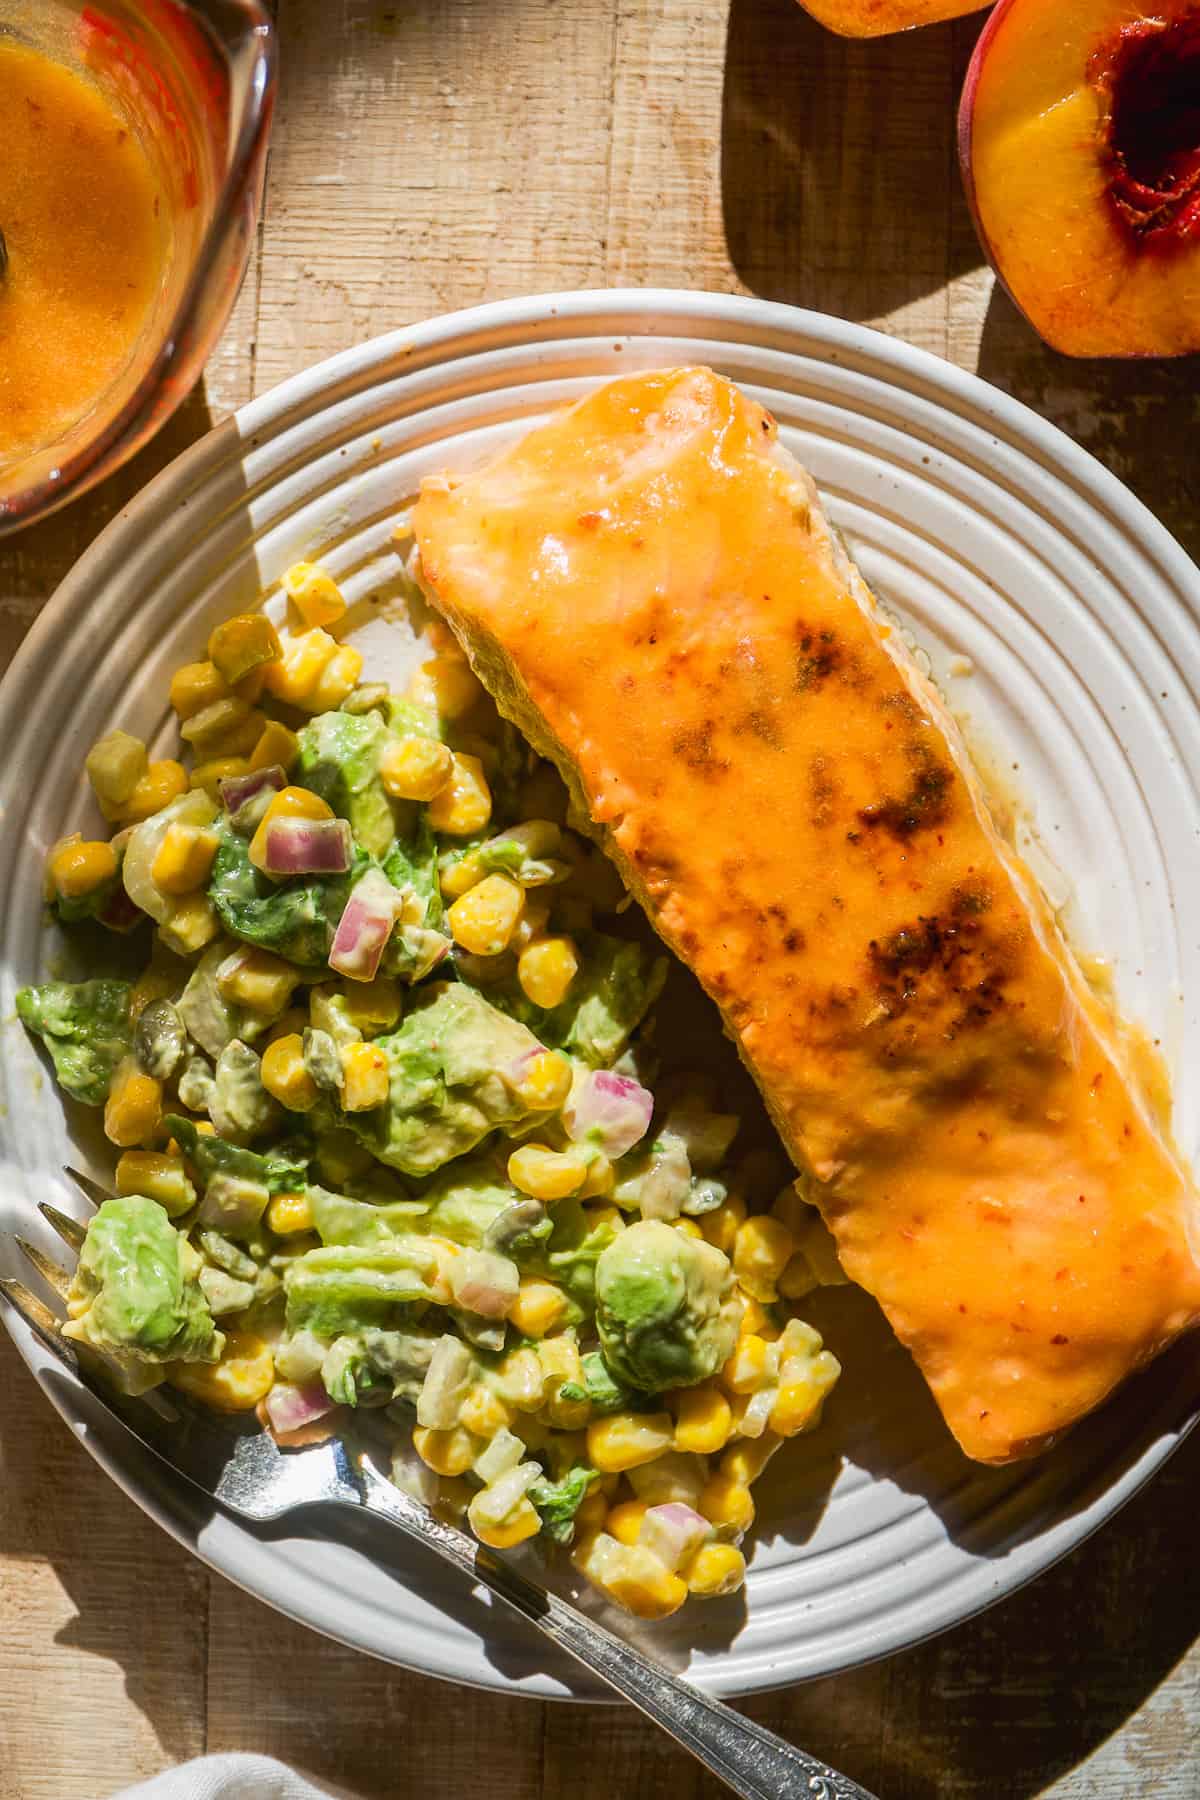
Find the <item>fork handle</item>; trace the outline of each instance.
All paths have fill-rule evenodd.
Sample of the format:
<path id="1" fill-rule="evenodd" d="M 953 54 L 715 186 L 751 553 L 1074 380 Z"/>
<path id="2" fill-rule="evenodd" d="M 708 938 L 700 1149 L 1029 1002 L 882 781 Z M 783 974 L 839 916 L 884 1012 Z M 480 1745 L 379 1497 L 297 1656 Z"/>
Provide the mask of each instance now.
<path id="1" fill-rule="evenodd" d="M 535 1586 L 516 1570 L 454 1529 L 439 1528 L 436 1519 L 413 1524 L 403 1497 L 367 1467 L 365 1502 L 367 1509 L 390 1520 L 414 1540 L 434 1549 L 472 1579 L 479 1582 L 644 1713 L 745 1800 L 876 1800 L 868 1789 L 652 1663 L 640 1651 L 559 1598 Z"/>

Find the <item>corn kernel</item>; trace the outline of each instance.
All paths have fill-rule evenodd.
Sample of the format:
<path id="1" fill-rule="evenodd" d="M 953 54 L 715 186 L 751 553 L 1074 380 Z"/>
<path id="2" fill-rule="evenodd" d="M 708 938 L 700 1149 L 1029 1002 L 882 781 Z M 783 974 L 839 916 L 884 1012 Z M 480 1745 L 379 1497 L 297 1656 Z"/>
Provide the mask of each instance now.
<path id="1" fill-rule="evenodd" d="M 420 672 L 441 718 L 455 722 L 465 717 L 483 698 L 484 689 L 460 653 L 437 656 L 423 665 Z"/>
<path id="2" fill-rule="evenodd" d="M 488 876 L 450 907 L 447 914 L 447 924 L 456 943 L 471 954 L 482 956 L 499 955 L 506 949 L 523 906 L 523 891 L 520 885 L 503 874 L 497 873 Z"/>
<path id="3" fill-rule="evenodd" d="M 550 1282 L 533 1278 L 522 1278 L 517 1296 L 508 1315 L 510 1321 L 516 1331 L 526 1338 L 539 1339 L 555 1329 L 563 1321 L 568 1305 L 565 1295 Z"/>
<path id="4" fill-rule="evenodd" d="M 578 972 L 579 960 L 575 945 L 568 936 L 542 937 L 521 951 L 518 963 L 518 978 L 524 994 L 534 1005 L 548 1010 L 559 1005 L 565 997 Z"/>
<path id="5" fill-rule="evenodd" d="M 572 1071 L 569 1059 L 560 1052 L 542 1051 L 532 1055 L 522 1068 L 519 1080 L 515 1084 L 515 1091 L 518 1097 L 530 1110 L 551 1112 L 558 1111 L 567 1099 L 572 1085 Z"/>
<path id="6" fill-rule="evenodd" d="M 778 1193 L 770 1209 L 772 1214 L 788 1227 L 795 1237 L 801 1238 L 814 1217 L 814 1208 L 802 1198 L 795 1185 L 789 1184 Z"/>
<path id="7" fill-rule="evenodd" d="M 772 1431 L 766 1430 L 756 1439 L 740 1439 L 727 1448 L 720 1461 L 720 1473 L 734 1484 L 749 1487 L 760 1475 L 781 1444 L 782 1439 Z"/>
<path id="8" fill-rule="evenodd" d="M 434 738 L 415 735 L 389 742 L 382 752 L 379 763 L 379 776 L 386 790 L 396 798 L 418 802 L 429 802 L 449 783 L 454 767 L 453 754 L 447 745 Z"/>
<path id="9" fill-rule="evenodd" d="M 180 734 L 199 758 L 247 753 L 257 741 L 265 723 L 264 715 L 236 696 L 230 694 L 195 713 L 181 723 Z"/>
<path id="10" fill-rule="evenodd" d="M 623 1557 L 604 1583 L 605 1591 L 619 1604 L 636 1617 L 649 1620 L 663 1619 L 677 1611 L 687 1598 L 687 1584 L 649 1552 L 638 1546 L 625 1548 Z"/>
<path id="11" fill-rule="evenodd" d="M 479 757 L 457 752 L 451 778 L 429 803 L 427 817 L 434 830 L 454 836 L 469 836 L 483 829 L 489 822 L 492 810 L 492 796 Z"/>
<path id="12" fill-rule="evenodd" d="M 765 1305 L 778 1298 L 778 1280 L 795 1251 L 795 1240 L 792 1233 L 781 1220 L 765 1214 L 749 1217 L 737 1230 L 732 1257 L 735 1276 L 742 1287 L 754 1298 Z"/>
<path id="13" fill-rule="evenodd" d="M 236 756 L 214 758 L 195 764 L 191 772 L 189 785 L 194 790 L 203 790 L 216 802 L 220 802 L 220 783 L 224 780 L 233 779 L 249 772 L 251 763 L 247 757 Z"/>
<path id="14" fill-rule="evenodd" d="M 395 980 L 380 975 L 370 982 L 350 984 L 342 997 L 344 1010 L 351 1023 L 368 1038 L 393 1029 L 402 1015 L 402 1002 L 399 988 Z"/>
<path id="15" fill-rule="evenodd" d="M 721 1597 L 737 1591 L 743 1586 L 746 1572 L 745 1559 L 738 1547 L 728 1544 L 709 1544 L 701 1546 L 682 1571 L 689 1593 L 699 1598 Z"/>
<path id="16" fill-rule="evenodd" d="M 716 1386 L 706 1384 L 683 1390 L 677 1396 L 674 1447 L 681 1452 L 708 1455 L 721 1450 L 727 1442 L 732 1428 L 732 1411 L 725 1396 Z"/>
<path id="17" fill-rule="evenodd" d="M 269 824 L 274 818 L 296 818 L 316 820 L 331 819 L 334 815 L 326 802 L 306 788 L 290 785 L 277 793 L 269 804 L 251 840 L 248 851 L 249 862 L 265 873 L 266 843 Z"/>
<path id="18" fill-rule="evenodd" d="M 305 709 L 316 713 L 336 709 L 348 698 L 360 681 L 363 667 L 363 657 L 361 652 L 349 645 L 343 645 L 336 650 L 323 669 L 317 683 L 304 703 Z"/>
<path id="19" fill-rule="evenodd" d="M 361 1112 L 371 1110 L 386 1103 L 389 1095 L 390 1077 L 387 1056 L 376 1045 L 363 1042 L 344 1046 L 340 1053 L 343 1076 L 342 1107 L 347 1112 Z"/>
<path id="20" fill-rule="evenodd" d="M 281 660 L 281 645 L 273 624 L 263 613 L 247 613 L 234 616 L 216 627 L 210 636 L 207 647 L 209 659 L 227 684 L 232 687 L 254 671 Z"/>
<path id="21" fill-rule="evenodd" d="M 642 1522 L 648 1509 L 647 1501 L 638 1499 L 622 1501 L 608 1511 L 603 1521 L 603 1528 L 621 1544 L 632 1546 L 638 1542 Z"/>
<path id="22" fill-rule="evenodd" d="M 302 1191 L 289 1191 L 274 1195 L 267 1206 L 266 1221 L 271 1231 L 277 1235 L 284 1236 L 312 1230 L 314 1226 L 312 1206 L 307 1193 Z"/>
<path id="23" fill-rule="evenodd" d="M 475 1535 L 487 1546 L 497 1549 L 508 1549 L 536 1535 L 541 1529 L 540 1515 L 527 1497 L 522 1497 L 519 1503 L 505 1519 L 498 1522 L 481 1515 L 477 1503 L 480 1495 L 468 1506 L 468 1518 Z"/>
<path id="24" fill-rule="evenodd" d="M 662 1412 L 653 1414 L 615 1413 L 591 1422 L 587 1429 L 588 1456 L 593 1466 L 603 1473 L 620 1472 L 654 1461 L 673 1446 L 674 1426 L 669 1414 Z"/>
<path id="25" fill-rule="evenodd" d="M 267 1091 L 289 1111 L 306 1112 L 316 1105 L 320 1091 L 305 1067 L 302 1050 L 302 1038 L 298 1033 L 279 1038 L 264 1049 L 261 1065 L 261 1080 Z"/>
<path id="26" fill-rule="evenodd" d="M 755 1515 L 755 1505 L 749 1488 L 720 1473 L 710 1477 L 698 1497 L 697 1510 L 715 1526 L 732 1534 L 740 1534 L 751 1528 Z"/>
<path id="27" fill-rule="evenodd" d="M 169 825 L 154 857 L 151 868 L 151 880 L 160 891 L 173 895 L 182 895 L 204 886 L 208 879 L 219 842 L 217 833 L 211 829 L 177 822 Z"/>
<path id="28" fill-rule="evenodd" d="M 510 1428 L 513 1421 L 513 1413 L 503 1400 L 481 1382 L 471 1389 L 463 1403 L 460 1413 L 460 1425 L 477 1437 L 489 1440 L 502 1429 Z"/>
<path id="29" fill-rule="evenodd" d="M 681 1217 L 671 1222 L 676 1230 L 688 1237 L 703 1241 L 703 1234 L 698 1221 L 693 1218 Z"/>
<path id="30" fill-rule="evenodd" d="M 170 758 L 151 763 L 120 811 L 120 819 L 125 823 L 138 823 L 152 816 L 186 791 L 189 785 L 188 775 L 180 763 Z"/>
<path id="31" fill-rule="evenodd" d="M 260 948 L 244 948 L 234 953 L 219 966 L 216 978 L 218 990 L 225 1001 L 262 1015 L 273 1016 L 281 1012 L 288 1004 L 299 979 L 299 969 L 283 958 Z"/>
<path id="32" fill-rule="evenodd" d="M 188 719 L 216 702 L 230 697 L 229 686 L 210 660 L 184 665 L 177 669 L 171 679 L 169 690 L 170 701 L 180 720 Z"/>
<path id="33" fill-rule="evenodd" d="M 52 852 L 48 862 L 48 882 L 52 897 L 56 894 L 66 899 L 79 899 L 93 892 L 115 876 L 117 869 L 117 857 L 110 843 L 99 841 L 83 841 L 76 835 L 75 839 L 62 842 Z"/>
<path id="34" fill-rule="evenodd" d="M 172 1218 L 185 1213 L 195 1204 L 196 1192 L 187 1175 L 182 1156 L 139 1150 L 125 1150 L 119 1159 L 116 1168 L 116 1190 L 119 1195 L 139 1195 L 157 1201 Z"/>
<path id="35" fill-rule="evenodd" d="M 175 978 L 168 972 L 150 967 L 145 970 L 133 986 L 130 998 L 130 1023 L 135 1024 L 145 1009 L 152 1001 L 169 997 L 178 985 Z"/>
<path id="36" fill-rule="evenodd" d="M 264 671 L 264 687 L 277 699 L 310 711 L 319 710 L 308 703 L 325 669 L 338 651 L 338 643 L 326 632 L 318 627 L 283 640 L 281 661 L 268 665 Z"/>
<path id="37" fill-rule="evenodd" d="M 249 1332 L 229 1331 L 219 1363 L 213 1364 L 175 1363 L 168 1366 L 168 1378 L 173 1384 L 215 1410 L 230 1412 L 251 1411 L 269 1392 L 275 1378 L 273 1357 L 270 1349 L 262 1339 Z"/>
<path id="38" fill-rule="evenodd" d="M 737 1232 L 746 1217 L 746 1203 L 738 1193 L 732 1193 L 720 1206 L 702 1217 L 700 1222 L 703 1235 L 707 1242 L 728 1256 L 732 1250 Z"/>
<path id="39" fill-rule="evenodd" d="M 115 730 L 102 736 L 90 749 L 85 760 L 85 768 L 96 798 L 106 818 L 118 817 L 149 767 L 146 745 L 139 739 L 121 730 Z"/>
<path id="40" fill-rule="evenodd" d="M 143 1144 L 158 1132 L 162 1115 L 162 1083 L 140 1071 L 135 1058 L 129 1056 L 122 1059 L 114 1074 L 104 1114 L 104 1129 L 109 1141 L 121 1147 Z"/>
<path id="41" fill-rule="evenodd" d="M 472 850 L 439 870 L 439 884 L 441 893 L 446 900 L 457 899 L 482 880 L 487 872 L 477 852 Z"/>
<path id="42" fill-rule="evenodd" d="M 738 1288 L 735 1295 L 742 1303 L 741 1315 L 739 1323 L 739 1336 L 753 1333 L 767 1339 L 773 1328 L 771 1316 L 762 1304 Z"/>
<path id="43" fill-rule="evenodd" d="M 281 585 L 307 627 L 324 627 L 343 617 L 346 611 L 346 603 L 335 581 L 321 565 L 305 561 L 299 561 L 288 568 L 283 575 Z"/>
<path id="44" fill-rule="evenodd" d="M 823 1391 L 805 1375 L 781 1381 L 770 1416 L 770 1428 L 782 1437 L 792 1437 L 815 1423 L 819 1415 L 823 1398 Z"/>
<path id="45" fill-rule="evenodd" d="M 608 1511 L 608 1502 L 604 1494 L 594 1487 L 587 1495 L 576 1510 L 574 1521 L 576 1538 L 584 1536 L 603 1528 Z"/>
<path id="46" fill-rule="evenodd" d="M 525 1144 L 510 1154 L 507 1166 L 508 1179 L 522 1192 L 536 1199 L 552 1202 L 576 1193 L 583 1184 L 587 1172 L 585 1161 L 576 1155 L 554 1151 L 541 1144 Z"/>
<path id="47" fill-rule="evenodd" d="M 256 770 L 277 765 L 288 771 L 294 764 L 299 754 L 299 740 L 297 734 L 278 721 L 268 720 L 249 755 L 249 769 Z"/>
<path id="48" fill-rule="evenodd" d="M 417 1426 L 413 1431 L 413 1442 L 419 1456 L 436 1473 L 443 1476 L 457 1476 L 465 1474 L 472 1466 L 479 1449 L 477 1442 L 461 1425 L 444 1431 Z"/>
<path id="49" fill-rule="evenodd" d="M 179 955 L 192 955 L 210 943 L 219 935 L 220 923 L 208 895 L 200 890 L 175 899 L 169 917 L 159 926 L 159 935 L 164 945 Z"/>
<path id="50" fill-rule="evenodd" d="M 753 1333 L 746 1333 L 739 1337 L 734 1350 L 721 1372 L 722 1385 L 735 1394 L 753 1394 L 774 1379 L 775 1372 L 771 1366 L 772 1351 L 764 1339 Z"/>

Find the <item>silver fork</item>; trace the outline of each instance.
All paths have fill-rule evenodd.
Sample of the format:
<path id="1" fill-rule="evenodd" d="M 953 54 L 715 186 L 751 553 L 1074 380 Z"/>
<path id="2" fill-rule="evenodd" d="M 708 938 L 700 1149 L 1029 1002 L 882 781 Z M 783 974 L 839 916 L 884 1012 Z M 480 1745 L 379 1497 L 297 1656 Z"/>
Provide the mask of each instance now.
<path id="1" fill-rule="evenodd" d="M 59 1331 L 60 1317 L 19 1280 L 0 1277 L 0 1291 L 49 1351 L 135 1438 L 235 1516 L 252 1523 L 275 1521 L 304 1508 L 333 1505 L 371 1514 L 437 1554 L 494 1595 L 643 1712 L 745 1800 L 774 1800 L 806 1794 L 812 1800 L 875 1800 L 862 1786 L 657 1666 L 634 1647 L 537 1584 L 471 1537 L 440 1519 L 382 1475 L 368 1450 L 352 1451 L 338 1439 L 300 1449 L 281 1450 L 267 1431 L 208 1412 L 176 1390 L 155 1390 L 135 1400 L 109 1389 Z M 15 1240 L 32 1267 L 60 1300 L 66 1296 L 70 1276 L 36 1247 L 19 1237 Z M 70 1250 L 78 1252 L 86 1227 L 45 1202 L 38 1209 Z M 95 1205 L 108 1197 L 90 1178 L 68 1168 L 67 1173 Z"/>

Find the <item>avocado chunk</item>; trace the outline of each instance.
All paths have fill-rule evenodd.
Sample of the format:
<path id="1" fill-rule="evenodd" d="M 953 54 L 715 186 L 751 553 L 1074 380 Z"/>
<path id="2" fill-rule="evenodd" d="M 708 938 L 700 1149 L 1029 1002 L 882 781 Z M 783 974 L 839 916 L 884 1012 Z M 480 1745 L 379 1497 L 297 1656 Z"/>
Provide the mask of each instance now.
<path id="1" fill-rule="evenodd" d="M 395 838 L 396 826 L 391 802 L 379 776 L 380 755 L 391 735 L 378 713 L 355 714 L 331 710 L 312 719 L 299 733 L 298 778 L 350 824 L 355 841 L 372 857 L 385 858 Z"/>
<path id="2" fill-rule="evenodd" d="M 595 1269 L 596 1320 L 604 1359 L 613 1376 L 632 1387 L 651 1393 L 704 1381 L 725 1363 L 736 1343 L 738 1314 L 730 1262 L 719 1250 L 660 1221 L 641 1221 L 628 1227 L 601 1253 Z"/>
<path id="3" fill-rule="evenodd" d="M 319 877 L 297 876 L 279 882 L 260 872 L 249 860 L 249 842 L 228 824 L 224 825 L 208 888 L 209 898 L 225 930 L 232 936 L 270 951 L 306 968 L 325 967 L 336 927 L 353 886 L 369 866 L 369 859 L 356 849 L 351 869 L 345 874 Z"/>
<path id="4" fill-rule="evenodd" d="M 188 1361 L 217 1362 L 225 1341 L 215 1326 L 200 1280 L 203 1260 L 157 1202 L 138 1194 L 105 1200 L 89 1226 L 68 1300 L 73 1316 L 63 1327 L 64 1335 L 108 1355 L 132 1355 L 149 1362 Z"/>
<path id="5" fill-rule="evenodd" d="M 106 1101 L 116 1066 L 131 1051 L 130 984 L 116 980 L 96 979 L 79 983 L 55 982 L 21 989 L 16 996 L 17 1014 L 26 1027 L 41 1037 L 53 1061 L 57 1081 L 68 1094 L 85 1104 L 99 1106 Z"/>

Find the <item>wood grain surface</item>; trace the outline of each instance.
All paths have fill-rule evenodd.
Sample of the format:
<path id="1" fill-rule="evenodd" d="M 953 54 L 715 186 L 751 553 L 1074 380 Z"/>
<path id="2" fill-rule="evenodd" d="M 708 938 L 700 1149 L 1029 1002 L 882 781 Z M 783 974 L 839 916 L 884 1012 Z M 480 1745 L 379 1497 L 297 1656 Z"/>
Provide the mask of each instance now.
<path id="1" fill-rule="evenodd" d="M 260 246 L 230 326 L 202 384 L 159 440 L 106 487 L 0 549 L 0 656 L 6 661 L 57 582 L 106 521 L 169 458 L 232 408 L 309 363 L 376 332 L 476 301 L 563 287 L 658 284 L 755 293 L 871 323 L 978 371 L 1060 423 L 1133 486 L 1194 553 L 1200 545 L 1195 366 L 1070 363 L 1041 347 L 983 269 L 954 167 L 953 106 L 978 19 L 861 45 L 828 36 L 787 0 L 393 0 L 281 0 L 282 90 Z M 268 1750 L 361 1797 L 438 1795 L 440 1800 L 687 1800 L 719 1790 L 632 1715 L 465 1693 L 373 1663 L 281 1619 L 196 1563 L 123 1497 L 69 1438 L 3 1336 L 0 1340 L 0 1800 L 92 1800 L 206 1748 Z M 750 1713 L 844 1768 L 887 1800 L 934 1797 L 1194 1800 L 1200 1792 L 1200 1576 L 1194 1536 L 1200 1433 L 1116 1522 L 1024 1593 L 925 1646 L 849 1676 L 749 1702 Z"/>

